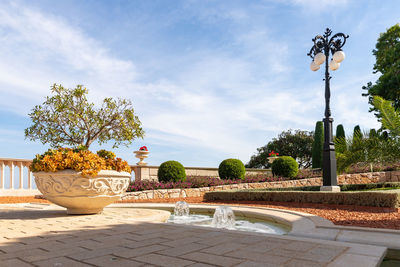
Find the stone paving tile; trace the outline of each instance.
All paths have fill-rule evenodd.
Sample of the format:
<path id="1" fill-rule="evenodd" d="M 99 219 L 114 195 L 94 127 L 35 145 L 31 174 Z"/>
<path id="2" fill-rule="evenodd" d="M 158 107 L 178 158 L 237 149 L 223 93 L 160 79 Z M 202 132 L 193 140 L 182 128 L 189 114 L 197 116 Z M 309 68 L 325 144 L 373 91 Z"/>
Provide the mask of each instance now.
<path id="1" fill-rule="evenodd" d="M 110 236 L 108 235 L 99 233 L 98 235 L 96 230 L 95 232 L 97 233 L 92 233 L 89 235 L 81 235 L 83 236 L 75 235 L 67 238 L 61 239 L 56 239 L 59 241 L 65 243 L 74 243 L 87 240 L 95 237 L 106 236 Z"/>
<path id="2" fill-rule="evenodd" d="M 11 259 L 3 261 L 2 260 L 1 265 L 3 267 L 31 267 L 34 265 L 29 264 L 18 259 Z"/>
<path id="3" fill-rule="evenodd" d="M 196 263 L 188 266 L 193 267 L 213 267 L 216 265 L 212 265 L 201 263 Z"/>
<path id="4" fill-rule="evenodd" d="M 135 241 L 123 244 L 122 246 L 124 247 L 131 248 L 136 248 L 143 247 L 151 245 L 158 244 L 165 242 L 167 242 L 171 241 L 171 240 L 164 238 L 154 238 L 150 239 L 141 241 Z"/>
<path id="5" fill-rule="evenodd" d="M 70 244 L 66 244 L 58 241 L 47 241 L 34 245 L 38 248 L 40 248 L 49 251 L 61 250 L 66 249 L 71 247 L 71 245 Z"/>
<path id="6" fill-rule="evenodd" d="M 349 254 L 343 254 L 334 262 L 327 265 L 327 267 L 337 267 L 350 266 L 357 267 L 355 266 L 366 267 L 376 267 L 379 259 L 376 257 L 372 257 L 363 255 Z"/>
<path id="7" fill-rule="evenodd" d="M 263 241 L 267 240 L 266 239 L 265 237 L 249 236 L 243 236 L 236 241 L 239 243 L 246 244 L 251 245 L 249 244 L 254 244 L 256 245 Z"/>
<path id="8" fill-rule="evenodd" d="M 228 236 L 216 236 L 218 237 L 210 238 L 204 238 L 197 242 L 198 243 L 207 245 L 212 246 L 214 246 L 223 243 L 237 243 L 237 238 L 232 237 Z"/>
<path id="9" fill-rule="evenodd" d="M 60 257 L 58 258 L 54 258 L 42 261 L 39 261 L 33 262 L 34 264 L 39 266 L 42 267 L 87 267 L 92 266 L 81 262 L 80 262 L 64 257 Z"/>
<path id="10" fill-rule="evenodd" d="M 293 259 L 283 265 L 285 267 L 317 267 L 326 266 L 326 265 L 321 263 L 309 261 L 307 260 L 303 260 Z M 342 267 L 344 267 L 343 265 Z"/>
<path id="11" fill-rule="evenodd" d="M 226 253 L 240 249 L 245 248 L 246 246 L 245 244 L 229 243 L 225 243 L 206 248 L 200 251 L 201 252 L 219 255 L 222 255 Z"/>
<path id="12" fill-rule="evenodd" d="M 139 234 L 135 234 L 133 231 L 132 234 L 133 236 L 129 238 L 135 241 L 143 241 L 149 239 L 161 238 L 165 238 L 167 237 L 165 233 L 160 232 L 147 234 L 142 235 L 141 233 Z"/>
<path id="13" fill-rule="evenodd" d="M 284 246 L 283 245 L 284 249 L 289 250 L 298 251 L 302 252 L 307 251 L 317 246 L 318 244 L 310 242 L 309 242 L 292 241 Z"/>
<path id="14" fill-rule="evenodd" d="M 47 251 L 40 249 L 27 249 L 29 250 L 15 251 L 11 253 L 8 253 L 0 255 L 0 261 L 7 259 L 17 258 L 18 257 L 23 257 L 41 255 L 47 255 L 48 253 Z"/>
<path id="15" fill-rule="evenodd" d="M 277 248 L 270 250 L 266 253 L 269 255 L 272 255 L 290 258 L 295 258 L 299 253 L 301 254 L 304 252 L 298 252 L 291 250 L 287 250 L 284 248 Z"/>
<path id="16" fill-rule="evenodd" d="M 170 248 L 160 251 L 156 252 L 159 254 L 161 254 L 169 256 L 177 256 L 200 250 L 205 248 L 209 246 L 195 243 L 194 243 L 185 244 L 185 245 L 181 247 L 176 247 Z"/>
<path id="17" fill-rule="evenodd" d="M 18 251 L 28 250 L 37 248 L 37 246 L 32 244 L 28 245 L 21 243 L 17 242 L 19 243 L 12 243 L 0 244 L 0 250 L 6 253 L 10 253 Z"/>
<path id="18" fill-rule="evenodd" d="M 112 247 L 110 248 L 105 248 L 94 250 L 87 251 L 79 253 L 70 254 L 69 257 L 70 257 L 77 260 L 83 260 L 92 258 L 99 257 L 117 252 L 122 250 L 126 248 L 118 247 Z"/>
<path id="19" fill-rule="evenodd" d="M 224 255 L 227 256 L 249 260 L 259 262 L 267 262 L 273 264 L 282 264 L 290 260 L 286 257 L 279 256 L 270 254 L 260 253 L 251 252 L 246 250 L 239 250 L 232 252 L 231 252 Z"/>
<path id="20" fill-rule="evenodd" d="M 134 249 L 131 249 L 123 248 L 115 252 L 113 252 L 114 255 L 126 258 L 131 258 L 146 254 L 152 253 L 155 252 L 169 248 L 170 247 L 159 245 L 149 245 L 151 246 L 142 247 Z"/>
<path id="21" fill-rule="evenodd" d="M 114 266 L 123 267 L 132 267 L 141 266 L 145 265 L 141 262 L 138 262 L 133 260 L 117 257 L 113 255 L 105 255 L 105 256 L 84 260 L 84 262 L 95 265 L 95 266 L 106 267 Z"/>
<path id="22" fill-rule="evenodd" d="M 385 252 L 386 248 L 384 247 L 379 247 L 368 245 L 358 244 L 357 247 L 351 247 L 348 251 L 347 249 L 346 253 L 354 254 L 358 254 L 370 256 L 380 257 Z"/>
<path id="23" fill-rule="evenodd" d="M 338 256 L 341 253 L 337 253 L 333 251 L 329 253 L 319 254 L 313 254 L 308 252 L 302 253 L 298 253 L 295 255 L 297 259 L 301 259 L 306 260 L 311 259 L 314 261 L 321 263 L 327 263 L 331 262 L 334 258 Z"/>
<path id="24" fill-rule="evenodd" d="M 237 267 L 281 267 L 282 265 L 273 264 L 273 263 L 264 262 L 246 261 L 237 265 L 234 266 Z"/>
<path id="25" fill-rule="evenodd" d="M 286 248 L 286 243 L 282 242 L 271 242 L 268 240 L 264 240 L 262 241 L 261 241 L 257 244 L 252 245 L 242 244 L 245 245 L 242 249 L 247 250 L 253 252 L 263 253 L 274 249 L 281 248 Z"/>
<path id="26" fill-rule="evenodd" d="M 85 253 L 87 250 L 83 248 L 75 247 L 71 247 L 71 248 L 43 253 L 38 254 L 21 256 L 20 258 L 26 261 L 30 262 L 48 259 L 64 256 L 82 253 Z"/>
<path id="27" fill-rule="evenodd" d="M 166 255 L 150 254 L 145 254 L 147 255 L 142 255 L 134 258 L 134 260 L 157 265 L 158 266 L 164 266 L 168 267 L 173 266 L 175 267 L 186 266 L 193 264 L 195 262 L 188 260 L 182 259 L 174 257 L 164 256 Z"/>
<path id="28" fill-rule="evenodd" d="M 296 254 L 296 258 L 306 260 L 312 259 L 314 261 L 322 263 L 328 263 L 338 256 L 344 251 L 348 248 L 344 247 L 331 246 L 318 246 L 306 252 Z"/>
<path id="29" fill-rule="evenodd" d="M 116 234 L 106 236 L 96 237 L 91 238 L 92 240 L 100 242 L 114 242 L 116 241 L 125 239 L 135 241 L 133 238 L 137 235 L 132 233 L 128 232 L 130 233 Z"/>
<path id="30" fill-rule="evenodd" d="M 235 259 L 231 257 L 220 256 L 218 255 L 214 255 L 206 253 L 197 252 L 193 252 L 188 254 L 182 255 L 179 257 L 186 259 L 203 263 L 205 263 L 218 266 L 234 266 L 244 261 L 241 259 Z"/>
<path id="31" fill-rule="evenodd" d="M 163 245 L 169 246 L 172 247 L 182 246 L 189 243 L 198 242 L 201 244 L 204 240 L 200 238 L 194 237 L 186 237 L 188 238 L 184 238 L 171 241 L 160 243 Z"/>

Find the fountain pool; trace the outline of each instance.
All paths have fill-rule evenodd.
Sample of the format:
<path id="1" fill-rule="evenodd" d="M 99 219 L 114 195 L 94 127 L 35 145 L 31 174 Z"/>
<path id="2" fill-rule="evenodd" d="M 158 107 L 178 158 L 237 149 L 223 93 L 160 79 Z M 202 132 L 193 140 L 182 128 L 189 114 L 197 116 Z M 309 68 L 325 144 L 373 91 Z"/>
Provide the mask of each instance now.
<path id="1" fill-rule="evenodd" d="M 283 235 L 289 233 L 289 228 L 284 226 L 284 225 L 268 221 L 253 219 L 246 217 L 236 217 L 232 209 L 227 206 L 220 206 L 216 208 L 213 216 L 206 213 L 189 213 L 189 205 L 185 202 L 180 201 L 176 203 L 173 216 L 172 214 L 167 222 L 177 224 L 182 224 L 200 226 L 218 228 L 223 228 L 231 230 L 235 230 L 253 232 L 273 234 Z"/>
<path id="2" fill-rule="evenodd" d="M 289 228 L 277 223 L 260 220 L 250 218 L 246 217 L 236 216 L 236 220 L 233 228 L 227 228 L 227 229 L 243 231 L 265 233 L 283 235 L 289 233 Z M 177 224 L 195 225 L 196 226 L 212 227 L 213 216 L 206 214 L 191 214 L 188 216 L 179 216 L 171 215 L 167 222 Z"/>

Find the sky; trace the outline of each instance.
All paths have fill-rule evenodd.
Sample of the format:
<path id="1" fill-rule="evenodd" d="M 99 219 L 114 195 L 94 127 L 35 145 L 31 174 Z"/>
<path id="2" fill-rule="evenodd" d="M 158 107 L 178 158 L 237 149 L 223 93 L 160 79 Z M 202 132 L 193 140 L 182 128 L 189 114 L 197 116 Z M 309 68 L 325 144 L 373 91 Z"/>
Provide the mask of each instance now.
<path id="1" fill-rule="evenodd" d="M 158 165 L 167 160 L 176 160 L 189 167 L 217 167 L 225 158 L 237 158 L 246 163 L 259 147 L 263 146 L 283 131 L 289 129 L 314 130 L 315 123 L 323 118 L 325 105 L 323 71 L 312 72 L 309 67 L 312 60 L 306 55 L 312 46 L 312 38 L 331 27 L 333 33 L 342 32 L 350 36 L 343 48 L 346 58 L 337 71 L 331 72 L 331 106 L 334 125 L 343 124 L 347 133 L 351 133 L 355 125 L 360 125 L 362 129 L 379 128 L 380 124 L 369 111 L 368 99 L 362 96 L 362 86 L 375 81 L 379 74 L 373 74 L 372 70 L 375 59 L 372 53 L 380 33 L 399 22 L 400 1 L 334 0 L 279 0 L 251 1 L 225 0 L 147 1 L 54 0 L 8 1 L 0 1 L 0 158 L 18 158 L 29 159 L 47 150 L 50 146 L 24 139 L 24 129 L 32 124 L 28 115 L 35 105 L 41 105 L 50 93 L 50 86 L 55 83 L 71 88 L 82 83 L 89 91 L 88 99 L 98 106 L 105 97 L 130 99 L 145 132 L 145 139 L 137 139 L 128 147 L 121 146 L 113 151 L 131 164 L 137 162 L 133 152 L 145 144 L 151 152 L 147 161 L 150 165 Z M 111 149 L 112 142 L 101 147 L 95 143 L 90 150 Z"/>

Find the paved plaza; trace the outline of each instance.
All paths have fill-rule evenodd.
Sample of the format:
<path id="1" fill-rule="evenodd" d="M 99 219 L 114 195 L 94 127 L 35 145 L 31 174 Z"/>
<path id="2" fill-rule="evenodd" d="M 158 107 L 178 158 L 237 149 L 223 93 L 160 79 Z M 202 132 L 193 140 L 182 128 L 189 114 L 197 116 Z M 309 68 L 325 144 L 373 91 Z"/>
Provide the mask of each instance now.
<path id="1" fill-rule="evenodd" d="M 361 267 L 376 266 L 387 250 L 383 247 L 287 236 L 243 232 L 156 222 L 165 220 L 166 211 L 159 211 L 116 207 L 106 208 L 102 214 L 74 216 L 66 215 L 65 210 L 52 205 L 42 204 L 15 204 L 11 205 L 0 205 L 0 266 L 24 267 L 29 266 L 195 266 L 300 266 L 308 267 L 317 266 L 344 266 Z"/>

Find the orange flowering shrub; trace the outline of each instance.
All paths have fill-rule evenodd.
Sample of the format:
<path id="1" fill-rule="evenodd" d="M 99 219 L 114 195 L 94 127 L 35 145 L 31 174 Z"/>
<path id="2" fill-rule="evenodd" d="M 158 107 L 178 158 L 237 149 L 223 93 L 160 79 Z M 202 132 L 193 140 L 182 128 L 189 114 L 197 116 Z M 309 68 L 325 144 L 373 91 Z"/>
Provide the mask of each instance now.
<path id="1" fill-rule="evenodd" d="M 46 172 L 54 172 L 66 169 L 71 169 L 82 173 L 83 176 L 96 176 L 100 170 L 111 170 L 131 172 L 131 169 L 127 162 L 122 160 L 121 158 L 117 158 L 113 152 L 102 150 L 98 151 L 96 155 L 90 151 L 80 148 L 76 149 L 64 148 L 60 148 L 56 150 L 50 149 L 42 155 L 37 154 L 30 166 L 30 170 L 33 172 L 45 171 Z"/>

